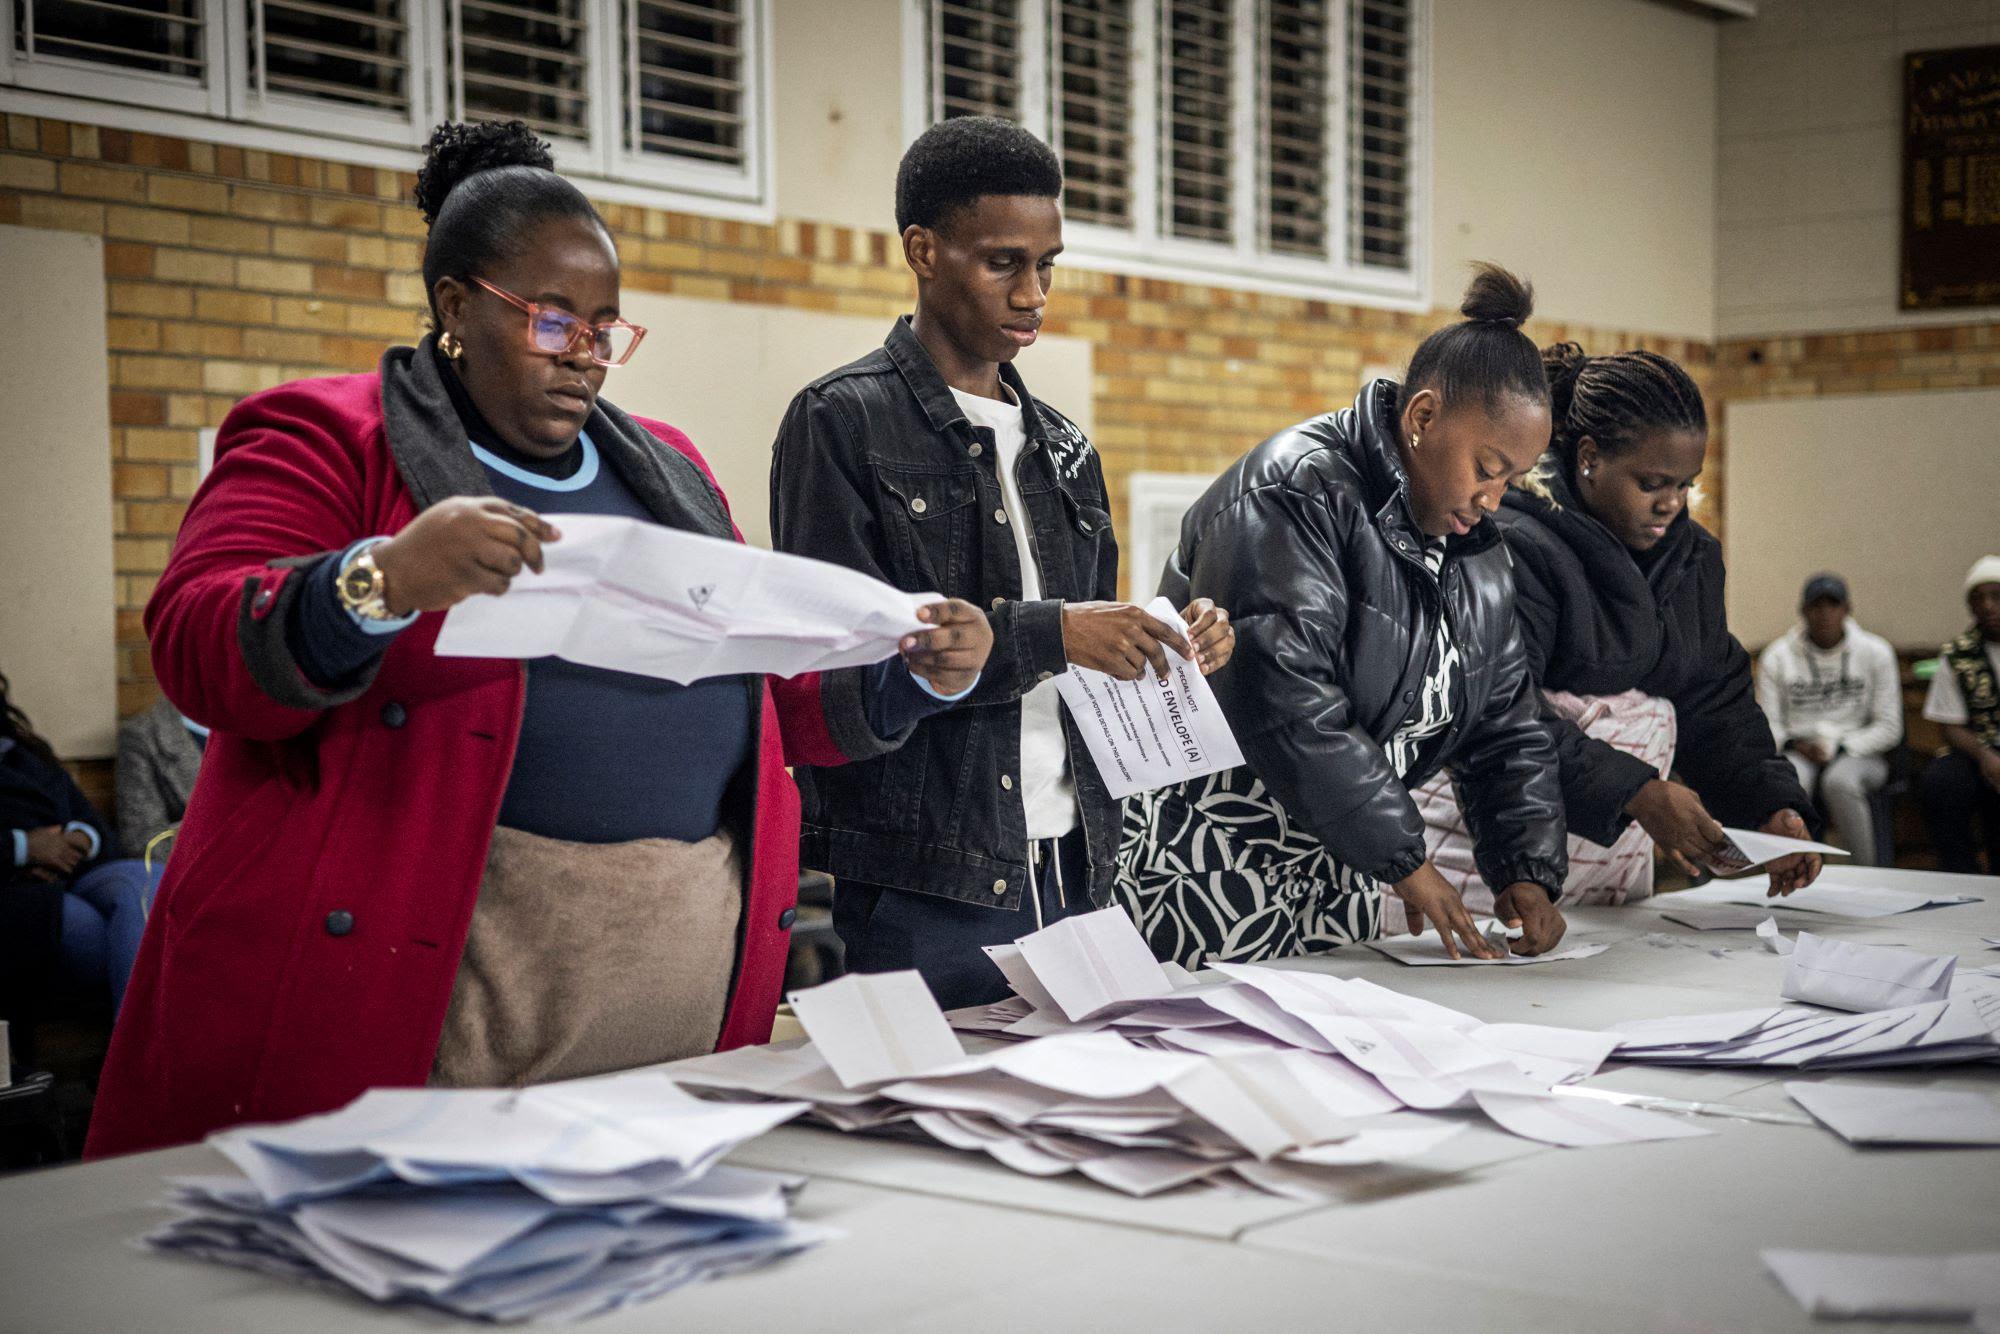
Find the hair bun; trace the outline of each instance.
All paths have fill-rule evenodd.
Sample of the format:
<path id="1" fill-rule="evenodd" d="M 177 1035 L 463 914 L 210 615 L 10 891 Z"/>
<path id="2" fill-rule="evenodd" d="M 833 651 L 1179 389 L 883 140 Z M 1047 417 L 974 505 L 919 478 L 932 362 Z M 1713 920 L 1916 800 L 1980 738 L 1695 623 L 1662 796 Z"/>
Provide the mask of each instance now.
<path id="1" fill-rule="evenodd" d="M 1459 310 L 1470 322 L 1502 324 L 1515 329 L 1527 321 L 1533 311 L 1533 290 L 1531 284 L 1499 266 L 1489 263 L 1478 263 Z"/>
<path id="2" fill-rule="evenodd" d="M 468 177 L 497 168 L 520 166 L 554 170 L 552 147 L 520 120 L 472 124 L 447 122 L 436 127 L 426 145 L 424 164 L 418 172 L 414 198 L 427 227 L 433 225 L 452 190 Z"/>

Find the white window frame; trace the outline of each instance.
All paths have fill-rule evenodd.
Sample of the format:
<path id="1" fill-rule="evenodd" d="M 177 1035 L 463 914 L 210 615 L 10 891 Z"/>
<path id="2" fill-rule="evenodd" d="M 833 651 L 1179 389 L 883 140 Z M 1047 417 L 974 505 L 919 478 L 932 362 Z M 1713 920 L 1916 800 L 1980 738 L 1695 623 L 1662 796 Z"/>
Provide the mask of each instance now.
<path id="1" fill-rule="evenodd" d="M 1421 312 L 1431 309 L 1428 224 L 1431 194 L 1430 0 L 1412 0 L 1413 43 L 1408 271 L 1390 270 L 1348 259 L 1347 83 L 1348 71 L 1346 0 L 1333 0 L 1329 29 L 1330 110 L 1327 135 L 1328 259 L 1262 250 L 1258 136 L 1262 49 L 1257 0 L 1234 0 L 1238 39 L 1234 44 L 1236 86 L 1253 94 L 1236 98 L 1234 240 L 1226 245 L 1167 236 L 1159 218 L 1162 188 L 1158 44 L 1159 0 L 1136 0 L 1133 13 L 1133 227 L 1129 229 L 1077 222 L 1065 223 L 1063 263 L 1108 272 Z M 931 125 L 931 53 L 926 38 L 930 0 L 904 0 L 904 138 L 906 145 Z M 1032 55 L 1023 53 L 1023 126 L 1047 140 L 1050 60 L 1047 0 L 1023 0 L 1023 44 L 1030 42 L 1030 18 L 1039 35 Z"/>
<path id="2" fill-rule="evenodd" d="M 1167 559 L 1179 542 L 1177 538 L 1163 549 L 1155 549 L 1156 520 L 1169 513 L 1177 521 L 1206 493 L 1220 471 L 1206 473 L 1143 471 L 1131 473 L 1127 479 L 1128 516 L 1124 531 L 1129 541 L 1128 559 L 1124 564 L 1131 600 L 1142 605 L 1151 600 Z"/>
<path id="3" fill-rule="evenodd" d="M 249 77 L 248 7 L 244 0 L 204 0 L 204 83 L 47 57 L 29 63 L 14 60 L 14 4 L 0 0 L 0 111 L 376 168 L 414 171 L 422 165 L 420 147 L 432 126 L 452 116 L 452 89 L 446 65 L 446 0 L 410 0 L 411 112 L 407 118 L 308 98 L 254 96 Z M 589 141 L 550 137 L 558 168 L 598 200 L 768 224 L 777 218 L 770 170 L 774 155 L 771 0 L 744 0 L 745 161 L 741 168 L 627 151 L 622 134 L 630 77 L 624 61 L 622 5 L 616 0 L 591 0 L 589 45 L 593 71 Z"/>

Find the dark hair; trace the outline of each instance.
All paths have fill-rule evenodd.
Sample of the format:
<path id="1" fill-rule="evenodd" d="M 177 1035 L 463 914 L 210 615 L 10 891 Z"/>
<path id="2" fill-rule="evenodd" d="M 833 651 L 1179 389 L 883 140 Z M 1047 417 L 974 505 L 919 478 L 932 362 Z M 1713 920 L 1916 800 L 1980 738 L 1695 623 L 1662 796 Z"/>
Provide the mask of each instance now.
<path id="1" fill-rule="evenodd" d="M 519 120 L 496 123 L 438 125 L 428 140 L 413 198 L 429 229 L 422 271 L 433 320 L 437 318 L 434 289 L 441 277 L 467 278 L 496 262 L 517 255 L 534 226 L 556 217 L 588 220 L 610 232 L 589 200 L 571 183 L 555 173 L 551 147 Z"/>
<path id="2" fill-rule="evenodd" d="M 1411 360 L 1402 386 L 1406 397 L 1426 388 L 1436 391 L 1448 406 L 1464 396 L 1476 396 L 1490 411 L 1502 395 L 1515 394 L 1545 402 L 1550 394 L 1539 351 L 1520 327 L 1533 312 L 1533 286 L 1494 264 L 1475 264 L 1475 272 L 1459 309 L 1465 320 L 1435 331 L 1423 340 Z"/>
<path id="3" fill-rule="evenodd" d="M 1700 391 L 1686 371 L 1669 358 L 1644 350 L 1592 358 L 1576 342 L 1563 342 L 1545 349 L 1542 354 L 1551 391 L 1552 449 L 1565 477 L 1573 477 L 1578 445 L 1586 436 L 1608 455 L 1615 456 L 1633 447 L 1641 435 L 1660 429 L 1707 431 L 1707 416 Z"/>
<path id="4" fill-rule="evenodd" d="M 9 737 L 25 749 L 52 763 L 57 762 L 52 747 L 34 729 L 24 712 L 10 701 L 10 682 L 4 674 L 0 674 L 0 737 Z"/>
<path id="5" fill-rule="evenodd" d="M 993 117 L 965 116 L 940 121 L 921 134 L 904 154 L 898 169 L 895 192 L 896 225 L 899 233 L 913 224 L 938 229 L 954 211 L 988 195 L 1060 198 L 1063 184 L 1061 165 L 1051 148 L 1017 124 Z"/>

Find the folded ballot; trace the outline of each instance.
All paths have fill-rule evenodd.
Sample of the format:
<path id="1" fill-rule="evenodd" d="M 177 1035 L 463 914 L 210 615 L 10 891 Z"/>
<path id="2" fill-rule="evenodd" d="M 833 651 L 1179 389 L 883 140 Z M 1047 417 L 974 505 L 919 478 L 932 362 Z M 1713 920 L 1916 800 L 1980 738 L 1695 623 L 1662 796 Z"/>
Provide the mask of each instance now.
<path id="1" fill-rule="evenodd" d="M 1137 680 L 1125 681 L 1091 669 L 1074 667 L 1055 679 L 1057 687 L 1111 795 L 1118 799 L 1239 766 L 1245 761 L 1208 682 L 1195 663 L 1168 649 L 1169 675 L 1162 680 L 1147 669 Z M 1160 597 L 1146 607 L 1152 616 L 1185 634 L 1187 628 L 1168 599 Z"/>
<path id="2" fill-rule="evenodd" d="M 1931 956 L 1907 949 L 1836 940 L 1801 931 L 1797 935 L 1787 959 L 1780 995 L 1785 998 L 1852 1012 L 1877 1011 L 1947 999 L 1956 963 L 1956 956 Z"/>
<path id="3" fill-rule="evenodd" d="M 145 1239 L 155 1249 L 351 1291 L 378 1302 L 426 1307 L 462 1317 L 499 1322 L 571 1320 L 596 1315 L 818 1244 L 834 1234 L 789 1220 L 789 1202 L 804 1180 L 716 1164 L 731 1148 L 806 1109 L 800 1101 L 729 1107 L 691 1097 L 658 1072 L 642 1071 L 521 1090 L 374 1089 L 339 1111 L 291 1123 L 234 1128 L 209 1140 L 242 1175 L 176 1179 L 167 1202 L 178 1216 Z"/>
<path id="4" fill-rule="evenodd" d="M 1697 906 L 1734 905 L 1776 908 L 1852 918 L 1874 918 L 1922 909 L 1980 901 L 1973 895 L 1938 893 L 1914 887 L 1925 883 L 1924 875 L 1862 867 L 1828 867 L 1812 885 L 1783 897 L 1767 896 L 1767 883 L 1759 880 L 1717 881 L 1665 896 L 1664 906 L 1677 910 Z"/>
<path id="5" fill-rule="evenodd" d="M 1495 1024 L 1362 980 L 1252 965 L 1221 964 L 1197 976 L 1154 960 L 1127 914 L 1116 907 L 1068 919 L 986 953 L 1016 992 L 1010 1000 L 949 1015 L 954 1029 L 979 1034 L 984 1046 L 969 1051 L 914 973 L 854 975 L 791 997 L 807 1041 L 696 1057 L 667 1068 L 676 1080 L 717 1097 L 810 1101 L 808 1119 L 840 1130 L 916 1134 L 1034 1176 L 1070 1174 L 1136 1196 L 1193 1187 L 1246 1188 L 1315 1202 L 1335 1196 L 1341 1174 L 1392 1161 L 1450 1170 L 1545 1144 L 1576 1147 L 1703 1134 L 1704 1127 L 1644 1108 L 1605 1106 L 1558 1095 L 1558 1090 L 1595 1072 L 1618 1043 L 1618 1036 L 1528 1024 Z"/>
<path id="6" fill-rule="evenodd" d="M 439 655 L 527 659 L 555 655 L 580 664 L 685 682 L 752 672 L 788 677 L 811 671 L 869 664 L 895 655 L 902 636 L 927 628 L 915 613 L 938 595 L 906 593 L 856 570 L 621 517 L 586 515 L 549 515 L 563 537 L 545 547 L 545 572 L 522 571 L 503 596 L 476 595 L 450 609 L 435 645 Z"/>
<path id="7" fill-rule="evenodd" d="M 1827 856 L 1847 856 L 1848 851 L 1829 844 L 1748 830 L 1724 827 L 1727 845 L 1721 854 L 1713 859 L 1714 869 L 1729 875 L 1797 853 L 1812 852 Z"/>
<path id="8" fill-rule="evenodd" d="M 1810 1069 L 1846 1069 L 1971 1062 L 2000 1062 L 2000 992 L 1988 992 L 1855 1014 L 1802 1005 L 1628 1022 L 1615 1026 L 1617 1059 L 1630 1062 L 1687 1065 L 1771 1066 Z"/>

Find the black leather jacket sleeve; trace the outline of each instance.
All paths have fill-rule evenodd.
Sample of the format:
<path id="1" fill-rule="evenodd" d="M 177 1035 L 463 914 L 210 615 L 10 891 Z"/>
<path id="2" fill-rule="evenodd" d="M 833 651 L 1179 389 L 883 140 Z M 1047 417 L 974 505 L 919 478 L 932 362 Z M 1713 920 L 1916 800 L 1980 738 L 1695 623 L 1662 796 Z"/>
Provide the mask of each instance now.
<path id="1" fill-rule="evenodd" d="M 881 563 L 885 542 L 875 506 L 876 484 L 863 467 L 861 432 L 850 421 L 837 399 L 825 390 L 808 389 L 795 396 L 781 424 L 774 446 L 770 508 L 774 546 L 855 569 L 892 584 L 897 582 Z M 960 707 L 1015 702 L 1043 679 L 1066 669 L 1059 600 L 1009 601 L 985 610 L 994 635 L 994 644 L 975 691 Z"/>
<path id="2" fill-rule="evenodd" d="M 1543 886 L 1552 902 L 1559 900 L 1567 871 L 1566 840 L 1555 738 L 1542 718 L 1542 704 L 1530 670 L 1520 630 L 1514 626 L 1494 658 L 1494 678 L 1486 708 L 1450 764 L 1482 879 L 1497 893 L 1515 882 L 1529 881 Z"/>
<path id="3" fill-rule="evenodd" d="M 1711 586 L 1703 590 L 1700 647 L 1702 669 L 1692 675 L 1693 686 L 1672 698 L 1676 710 L 1679 746 L 1675 764 L 1719 823 L 1755 829 L 1781 809 L 1797 811 L 1817 837 L 1825 823 L 1796 778 L 1796 771 L 1777 749 L 1766 717 L 1755 701 L 1752 664 L 1747 652 L 1726 625 L 1722 566 L 1719 556 L 1705 562 L 1700 576 Z"/>
<path id="4" fill-rule="evenodd" d="M 1569 832 L 1605 847 L 1615 842 L 1631 819 L 1624 809 L 1645 784 L 1661 775 L 1643 760 L 1604 741 L 1587 735 L 1576 723 L 1549 706 L 1536 689 L 1533 701 L 1552 737 L 1559 764 L 1563 806 Z M 1526 666 L 1533 683 L 1543 680 L 1548 649 L 1557 639 L 1558 612 L 1550 581 L 1540 572 L 1539 555 L 1530 538 L 1509 539 L 1514 558 L 1515 601 Z"/>
<path id="5" fill-rule="evenodd" d="M 1239 640 L 1231 661 L 1210 680 L 1250 767 L 1278 800 L 1340 862 L 1387 884 L 1409 877 L 1426 859 L 1423 822 L 1414 802 L 1378 744 L 1357 721 L 1346 687 L 1348 618 L 1373 613 L 1350 605 L 1341 559 L 1352 525 L 1369 522 L 1358 507 L 1336 494 L 1307 495 L 1282 485 L 1251 489 L 1210 519 L 1187 572 L 1190 597 L 1208 597 L 1230 610 Z"/>

